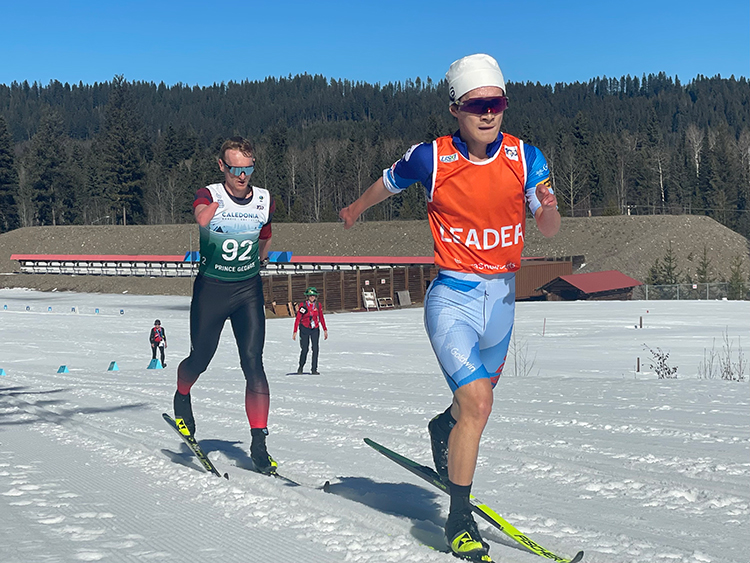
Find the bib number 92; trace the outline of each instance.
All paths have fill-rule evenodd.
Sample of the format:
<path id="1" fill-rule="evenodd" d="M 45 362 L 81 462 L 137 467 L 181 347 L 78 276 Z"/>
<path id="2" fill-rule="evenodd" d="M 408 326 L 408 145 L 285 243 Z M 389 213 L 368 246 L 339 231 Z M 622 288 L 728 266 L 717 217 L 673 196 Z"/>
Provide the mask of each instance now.
<path id="1" fill-rule="evenodd" d="M 246 261 L 251 259 L 251 253 L 253 242 L 250 240 L 244 240 L 239 242 L 233 239 L 225 239 L 222 244 L 222 259 L 228 262 L 237 260 L 240 261 Z"/>

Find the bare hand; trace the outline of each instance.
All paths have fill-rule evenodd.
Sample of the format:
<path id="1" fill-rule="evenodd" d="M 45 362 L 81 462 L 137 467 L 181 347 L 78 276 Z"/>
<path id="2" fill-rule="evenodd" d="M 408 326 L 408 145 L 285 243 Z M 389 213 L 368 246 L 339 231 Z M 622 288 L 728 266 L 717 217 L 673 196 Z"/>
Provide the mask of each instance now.
<path id="1" fill-rule="evenodd" d="M 557 209 L 557 200 L 555 195 L 551 192 L 549 178 L 543 182 L 536 185 L 535 193 L 536 196 L 541 205 L 534 213 L 536 224 L 540 232 L 543 236 L 548 238 L 553 236 L 559 232 L 561 221 L 560 215 Z"/>
<path id="2" fill-rule="evenodd" d="M 297 332 L 293 332 L 293 337 L 292 335 L 293 340 L 297 341 L 296 340 Z"/>
<path id="3" fill-rule="evenodd" d="M 328 334 L 327 330 L 324 330 L 324 340 L 327 340 L 328 336 Z"/>
<path id="4" fill-rule="evenodd" d="M 537 184 L 536 189 L 536 196 L 543 208 L 557 208 L 557 201 L 556 197 L 550 190 L 549 184 L 549 180 L 545 180 L 547 181 Z"/>
<path id="5" fill-rule="evenodd" d="M 344 228 L 347 229 L 351 228 L 354 224 L 359 216 L 359 215 L 354 213 L 351 209 L 351 205 L 340 210 L 339 214 L 339 218 L 344 222 Z"/>

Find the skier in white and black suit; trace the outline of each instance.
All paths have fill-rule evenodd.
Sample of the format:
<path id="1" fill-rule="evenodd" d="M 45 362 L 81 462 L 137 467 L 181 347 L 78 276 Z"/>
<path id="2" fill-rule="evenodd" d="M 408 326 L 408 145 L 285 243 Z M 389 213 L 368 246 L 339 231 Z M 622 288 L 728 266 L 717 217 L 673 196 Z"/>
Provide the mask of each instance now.
<path id="1" fill-rule="evenodd" d="M 198 190 L 193 205 L 195 217 L 200 227 L 200 260 L 199 273 L 194 282 L 190 313 L 191 353 L 179 366 L 174 405 L 175 419 L 181 418 L 192 434 L 195 429 L 190 393 L 192 386 L 207 368 L 217 349 L 221 333 L 227 318 L 231 320 L 245 381 L 245 408 L 252 435 L 250 456 L 257 470 L 264 473 L 273 473 L 278 465 L 267 452 L 266 441 L 270 399 L 269 387 L 262 360 L 265 335 L 264 299 L 260 271 L 263 262 L 267 261 L 271 240 L 271 223 L 275 205 L 268 191 L 250 184 L 250 177 L 254 169 L 255 157 L 251 143 L 242 137 L 233 137 L 223 143 L 217 163 L 224 176 L 224 181 Z"/>

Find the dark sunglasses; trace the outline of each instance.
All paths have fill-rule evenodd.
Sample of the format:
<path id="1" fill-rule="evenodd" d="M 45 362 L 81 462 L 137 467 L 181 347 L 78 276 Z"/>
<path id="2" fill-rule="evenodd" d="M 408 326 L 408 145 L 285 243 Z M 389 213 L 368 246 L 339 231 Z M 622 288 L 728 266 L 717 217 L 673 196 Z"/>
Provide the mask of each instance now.
<path id="1" fill-rule="evenodd" d="M 248 177 L 252 174 L 254 170 L 254 166 L 241 167 L 237 166 L 232 166 L 222 159 L 225 169 L 231 174 L 235 176 L 240 176 L 244 172 Z"/>
<path id="2" fill-rule="evenodd" d="M 494 114 L 503 112 L 508 106 L 508 98 L 505 96 L 497 96 L 499 97 L 481 98 L 476 98 L 456 103 L 460 111 L 480 115 L 488 113 L 492 113 Z"/>

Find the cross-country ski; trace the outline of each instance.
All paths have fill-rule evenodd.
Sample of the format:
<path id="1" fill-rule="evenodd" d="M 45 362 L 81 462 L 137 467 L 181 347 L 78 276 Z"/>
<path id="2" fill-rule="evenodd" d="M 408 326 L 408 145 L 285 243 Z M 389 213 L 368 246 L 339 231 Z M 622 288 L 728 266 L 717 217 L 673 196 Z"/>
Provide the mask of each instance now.
<path id="1" fill-rule="evenodd" d="M 553 553 L 519 531 L 487 505 L 479 501 L 476 497 L 472 496 L 472 510 L 476 514 L 508 536 L 534 553 L 544 558 L 560 563 L 577 563 L 583 559 L 583 551 L 579 552 L 570 560 Z M 417 463 L 406 457 L 395 452 L 368 438 L 364 438 L 365 443 L 392 461 L 446 493 L 448 493 L 448 488 L 434 469 Z"/>

